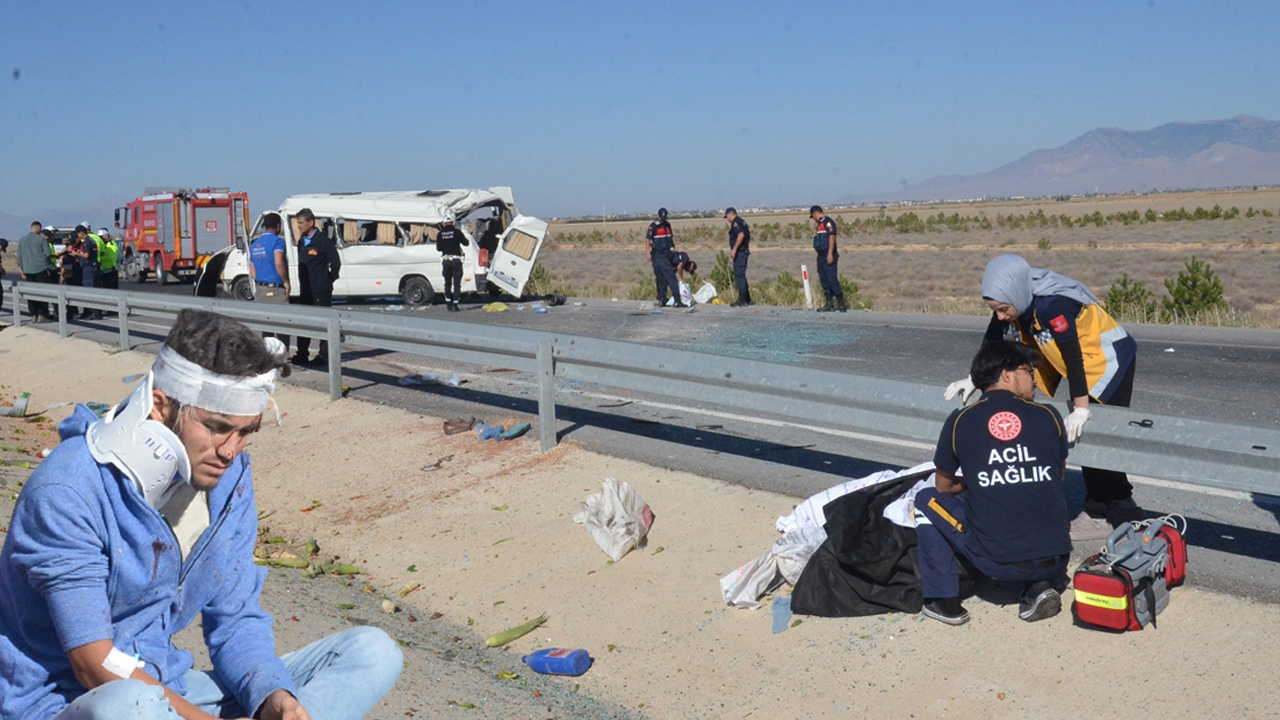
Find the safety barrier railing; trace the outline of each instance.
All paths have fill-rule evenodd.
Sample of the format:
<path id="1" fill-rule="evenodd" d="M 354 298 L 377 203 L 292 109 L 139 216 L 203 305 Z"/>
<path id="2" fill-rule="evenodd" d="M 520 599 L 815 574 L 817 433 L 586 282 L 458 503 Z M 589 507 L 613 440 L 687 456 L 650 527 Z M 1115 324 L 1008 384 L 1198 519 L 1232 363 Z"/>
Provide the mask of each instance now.
<path id="1" fill-rule="evenodd" d="M 116 312 L 120 347 L 130 349 L 130 319 L 151 318 L 167 326 L 183 308 L 210 309 L 237 319 L 259 331 L 302 335 L 328 341 L 328 374 L 330 398 L 336 401 L 342 394 L 341 343 L 528 372 L 537 379 L 541 442 L 544 450 L 555 446 L 555 377 L 634 391 L 660 394 L 807 423 L 889 435 L 933 444 L 954 403 L 944 402 L 937 386 L 735 358 L 730 366 L 725 357 L 665 347 L 464 322 L 296 305 L 261 305 L 239 301 L 8 282 L 15 324 L 21 323 L 20 307 L 28 298 L 58 304 L 60 337 L 67 337 L 67 305 Z M 1280 496 L 1280 429 L 1157 414 L 1126 408 L 1094 407 L 1086 434 L 1071 452 L 1071 462 L 1204 486 Z"/>

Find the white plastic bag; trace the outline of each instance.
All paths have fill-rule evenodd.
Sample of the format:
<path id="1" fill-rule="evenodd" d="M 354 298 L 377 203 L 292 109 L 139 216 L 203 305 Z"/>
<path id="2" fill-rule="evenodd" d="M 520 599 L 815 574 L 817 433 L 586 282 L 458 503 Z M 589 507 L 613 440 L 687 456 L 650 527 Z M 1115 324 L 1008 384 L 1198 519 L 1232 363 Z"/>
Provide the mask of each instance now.
<path id="1" fill-rule="evenodd" d="M 700 304 L 706 304 L 711 302 L 717 295 L 716 288 L 709 282 L 704 282 L 697 292 L 692 295 L 693 300 Z M 682 287 L 682 296 L 684 295 L 684 291 Z"/>
<path id="2" fill-rule="evenodd" d="M 689 284 L 684 282 L 679 282 L 679 289 L 680 301 L 686 305 L 692 304 Z M 668 306 L 673 306 L 675 303 L 675 296 L 669 298 L 666 304 Z"/>
<path id="3" fill-rule="evenodd" d="M 767 550 L 758 557 L 748 562 L 720 580 L 721 593 L 728 605 L 744 609 L 756 609 L 760 606 L 759 599 L 785 581 L 794 585 L 811 557 L 826 539 L 825 530 L 821 527 L 805 527 L 782 536 Z"/>
<path id="4" fill-rule="evenodd" d="M 628 483 L 612 478 L 603 480 L 602 492 L 588 495 L 582 503 L 583 510 L 573 517 L 575 523 L 584 524 L 595 543 L 615 562 L 640 543 L 646 535 L 655 518 L 649 506 Z"/>

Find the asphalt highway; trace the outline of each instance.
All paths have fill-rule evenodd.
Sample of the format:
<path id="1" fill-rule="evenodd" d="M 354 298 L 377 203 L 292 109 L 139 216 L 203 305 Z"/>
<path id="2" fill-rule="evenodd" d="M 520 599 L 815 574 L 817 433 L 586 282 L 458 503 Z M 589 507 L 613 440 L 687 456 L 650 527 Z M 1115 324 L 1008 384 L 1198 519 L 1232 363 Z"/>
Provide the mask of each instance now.
<path id="1" fill-rule="evenodd" d="M 947 383 L 964 375 L 986 325 L 986 318 L 865 312 L 819 314 L 796 309 L 698 306 L 692 312 L 667 309 L 659 316 L 637 301 L 574 299 L 538 314 L 530 303 L 509 303 L 507 312 L 482 312 L 481 303 L 463 304 L 463 313 L 445 313 L 443 307 L 407 308 L 392 300 L 349 305 L 350 310 L 414 315 L 452 322 L 496 324 L 696 350 L 717 355 L 728 367 L 739 357 L 794 364 L 797 374 L 813 367 L 936 385 L 940 394 Z M 658 392 L 640 394 L 558 380 L 557 407 L 559 440 L 577 442 L 597 452 L 803 498 L 822 488 L 887 467 L 909 466 L 932 459 L 932 444 L 835 429 L 818 418 L 799 423 L 690 402 Z M 1140 325 L 1126 327 L 1140 344 L 1133 407 L 1161 413 L 1272 427 L 1280 423 L 1280 331 Z M 1152 514 L 1177 513 L 1188 519 L 1192 584 L 1268 602 L 1280 602 L 1280 499 L 1171 483 L 1152 478 L 1133 478 L 1138 502 Z M 522 373 L 475 366 L 446 367 L 430 358 L 351 347 L 344 349 L 344 380 L 351 398 L 396 406 L 432 417 L 475 417 L 496 422 L 537 420 L 536 383 Z M 164 331 L 137 318 L 130 323 L 142 342 L 139 349 L 154 351 Z M 74 334 L 112 343 L 116 338 L 110 323 L 72 326 Z M 443 382 L 404 386 L 398 381 L 411 373 L 445 378 L 455 369 L 463 381 L 456 387 Z M 310 369 L 297 372 L 289 380 L 327 392 L 327 374 Z M 148 284 L 130 289 L 186 294 L 191 287 Z"/>

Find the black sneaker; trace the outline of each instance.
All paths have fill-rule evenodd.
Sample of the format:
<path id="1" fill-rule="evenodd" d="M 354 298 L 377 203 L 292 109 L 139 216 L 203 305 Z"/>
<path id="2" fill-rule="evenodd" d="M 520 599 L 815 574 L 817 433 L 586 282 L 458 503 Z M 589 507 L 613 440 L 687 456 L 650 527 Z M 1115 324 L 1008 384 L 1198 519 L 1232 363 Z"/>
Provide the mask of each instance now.
<path id="1" fill-rule="evenodd" d="M 926 600 L 921 610 L 921 614 L 949 625 L 957 626 L 969 622 L 970 616 L 957 597 L 952 598 L 945 598 Z"/>
<path id="2" fill-rule="evenodd" d="M 300 354 L 294 354 L 290 359 L 291 364 L 298 366 L 306 366 L 309 361 L 308 356 Z"/>
<path id="3" fill-rule="evenodd" d="M 1028 586 L 1023 594 L 1019 609 L 1019 618 L 1030 623 L 1050 618 L 1058 614 L 1061 610 L 1061 596 L 1050 581 L 1039 581 Z"/>

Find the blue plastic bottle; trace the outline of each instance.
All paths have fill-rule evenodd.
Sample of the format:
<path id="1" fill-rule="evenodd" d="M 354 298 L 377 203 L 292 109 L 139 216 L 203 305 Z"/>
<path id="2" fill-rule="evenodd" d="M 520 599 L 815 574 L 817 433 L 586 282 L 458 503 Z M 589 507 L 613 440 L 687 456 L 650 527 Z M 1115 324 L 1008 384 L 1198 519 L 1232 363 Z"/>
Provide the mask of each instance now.
<path id="1" fill-rule="evenodd" d="M 575 676 L 583 674 L 591 665 L 593 661 L 586 650 L 582 649 L 558 648 L 546 648 L 522 657 L 522 661 L 534 671 L 545 674 L 553 674 Z"/>

